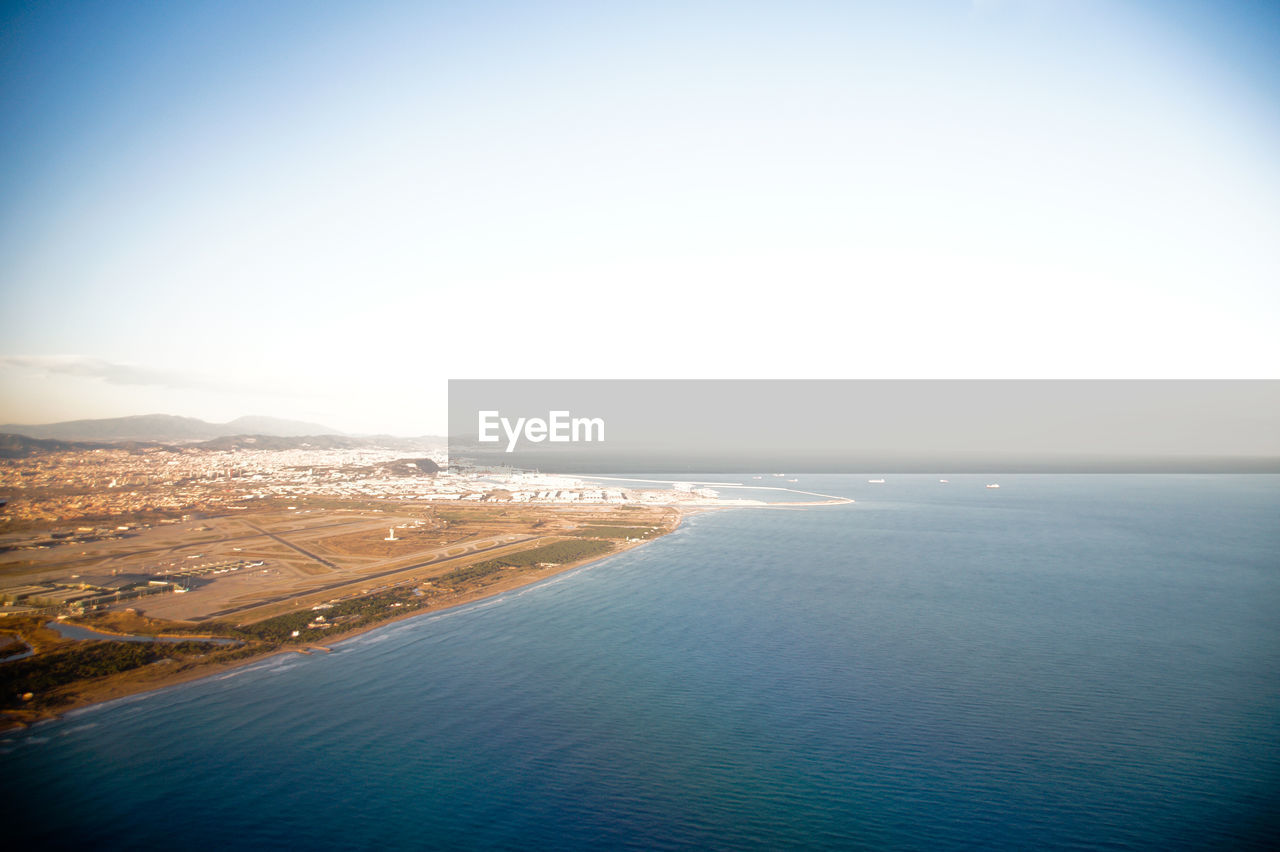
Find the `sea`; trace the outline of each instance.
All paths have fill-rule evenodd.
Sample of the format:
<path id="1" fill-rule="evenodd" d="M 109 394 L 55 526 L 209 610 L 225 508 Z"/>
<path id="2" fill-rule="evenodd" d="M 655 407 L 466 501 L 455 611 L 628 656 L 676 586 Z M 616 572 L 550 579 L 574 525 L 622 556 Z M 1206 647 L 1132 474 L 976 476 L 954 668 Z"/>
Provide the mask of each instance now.
<path id="1" fill-rule="evenodd" d="M 669 537 L 499 597 L 392 624 L 336 645 L 332 654 L 282 655 L 210 678 L 73 712 L 63 719 L 0 735 L 0 836 L 46 848 L 539 849 L 1269 849 L 1280 839 L 1280 476 L 1024 475 L 1012 476 L 797 476 L 787 487 L 852 497 L 852 505 L 718 510 L 692 515 Z"/>

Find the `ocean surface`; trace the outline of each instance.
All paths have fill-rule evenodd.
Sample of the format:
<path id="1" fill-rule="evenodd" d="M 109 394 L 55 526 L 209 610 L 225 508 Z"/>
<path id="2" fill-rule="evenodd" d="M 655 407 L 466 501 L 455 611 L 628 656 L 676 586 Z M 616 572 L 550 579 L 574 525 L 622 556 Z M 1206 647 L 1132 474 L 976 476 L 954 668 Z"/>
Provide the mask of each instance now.
<path id="1" fill-rule="evenodd" d="M 887 476 L 880 486 L 860 476 L 801 476 L 792 487 L 855 497 L 857 504 L 798 509 L 740 509 L 696 515 L 663 540 L 498 598 L 390 625 L 338 645 L 332 655 L 284 655 L 220 676 L 84 710 L 28 730 L 0 735 L 0 811 L 5 838 L 65 848 L 302 849 L 452 848 L 641 849 L 1225 849 L 1272 848 L 1280 833 L 1280 476 L 947 476 Z"/>

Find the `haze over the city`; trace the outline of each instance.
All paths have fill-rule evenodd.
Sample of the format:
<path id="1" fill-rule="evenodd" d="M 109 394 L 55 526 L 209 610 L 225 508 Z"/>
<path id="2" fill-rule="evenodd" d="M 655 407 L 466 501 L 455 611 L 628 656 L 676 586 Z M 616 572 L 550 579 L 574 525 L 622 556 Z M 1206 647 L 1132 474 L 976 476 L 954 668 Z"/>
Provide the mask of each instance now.
<path id="1" fill-rule="evenodd" d="M 447 378 L 1276 378 L 1280 212 L 1280 10 L 1263 3 L 918 0 L 904 3 L 578 5 L 370 3 L 9 4 L 0 19 L 0 423 L 30 423 L 163 412 L 221 422 L 252 413 L 320 422 L 348 432 L 443 433 Z"/>

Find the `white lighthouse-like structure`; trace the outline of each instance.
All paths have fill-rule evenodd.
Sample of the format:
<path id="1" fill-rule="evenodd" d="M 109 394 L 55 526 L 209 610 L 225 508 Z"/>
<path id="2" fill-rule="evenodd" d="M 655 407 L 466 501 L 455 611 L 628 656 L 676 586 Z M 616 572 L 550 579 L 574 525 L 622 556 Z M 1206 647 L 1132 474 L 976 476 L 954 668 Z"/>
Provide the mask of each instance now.
<path id="1" fill-rule="evenodd" d="M 389 528 L 388 536 L 383 541 L 397 541 L 400 540 L 396 538 L 394 531 L 394 527 Z"/>

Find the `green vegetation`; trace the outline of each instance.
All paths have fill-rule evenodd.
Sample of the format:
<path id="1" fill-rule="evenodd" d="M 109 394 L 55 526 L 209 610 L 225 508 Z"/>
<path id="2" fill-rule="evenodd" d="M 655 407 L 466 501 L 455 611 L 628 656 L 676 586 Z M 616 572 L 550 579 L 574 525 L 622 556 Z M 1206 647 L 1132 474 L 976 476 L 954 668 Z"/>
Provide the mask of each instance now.
<path id="1" fill-rule="evenodd" d="M 166 643 L 160 642 L 139 643 L 135 642 L 94 641 L 75 645 L 0 665 L 0 708 L 9 709 L 27 706 L 21 696 L 29 691 L 39 698 L 46 692 L 73 682 L 124 672 L 163 660 L 206 654 L 219 648 L 209 643 L 191 642 Z"/>
<path id="2" fill-rule="evenodd" d="M 461 584 L 486 577 L 499 572 L 505 567 L 496 560 L 491 560 L 456 569 L 434 579 L 437 583 L 451 587 L 455 587 Z"/>
<path id="3" fill-rule="evenodd" d="M 587 540 L 583 541 L 561 541 L 456 569 L 437 578 L 438 583 L 451 586 L 495 574 L 504 569 L 527 567 L 543 564 L 562 564 L 601 555 L 612 551 L 613 547 L 609 542 Z"/>
<path id="4" fill-rule="evenodd" d="M 524 567 L 546 563 L 561 564 L 601 555 L 614 549 L 610 543 L 599 541 L 560 541 L 490 560 L 502 567 Z"/>
<path id="5" fill-rule="evenodd" d="M 411 590 L 402 588 L 337 602 L 327 609 L 314 611 L 310 610 L 288 613 L 251 624 L 229 629 L 227 633 L 246 639 L 254 639 L 274 644 L 287 643 L 307 643 L 323 640 L 326 630 L 312 629 L 307 626 L 319 617 L 344 631 L 384 620 L 395 614 L 411 612 L 425 605 L 429 598 L 416 594 Z M 291 636 L 295 630 L 301 634 L 297 637 Z"/>
<path id="6" fill-rule="evenodd" d="M 618 526 L 599 524 L 601 525 L 591 525 L 573 532 L 574 535 L 616 539 L 638 538 L 645 539 L 652 537 L 655 533 L 648 527 L 636 527 Z"/>

